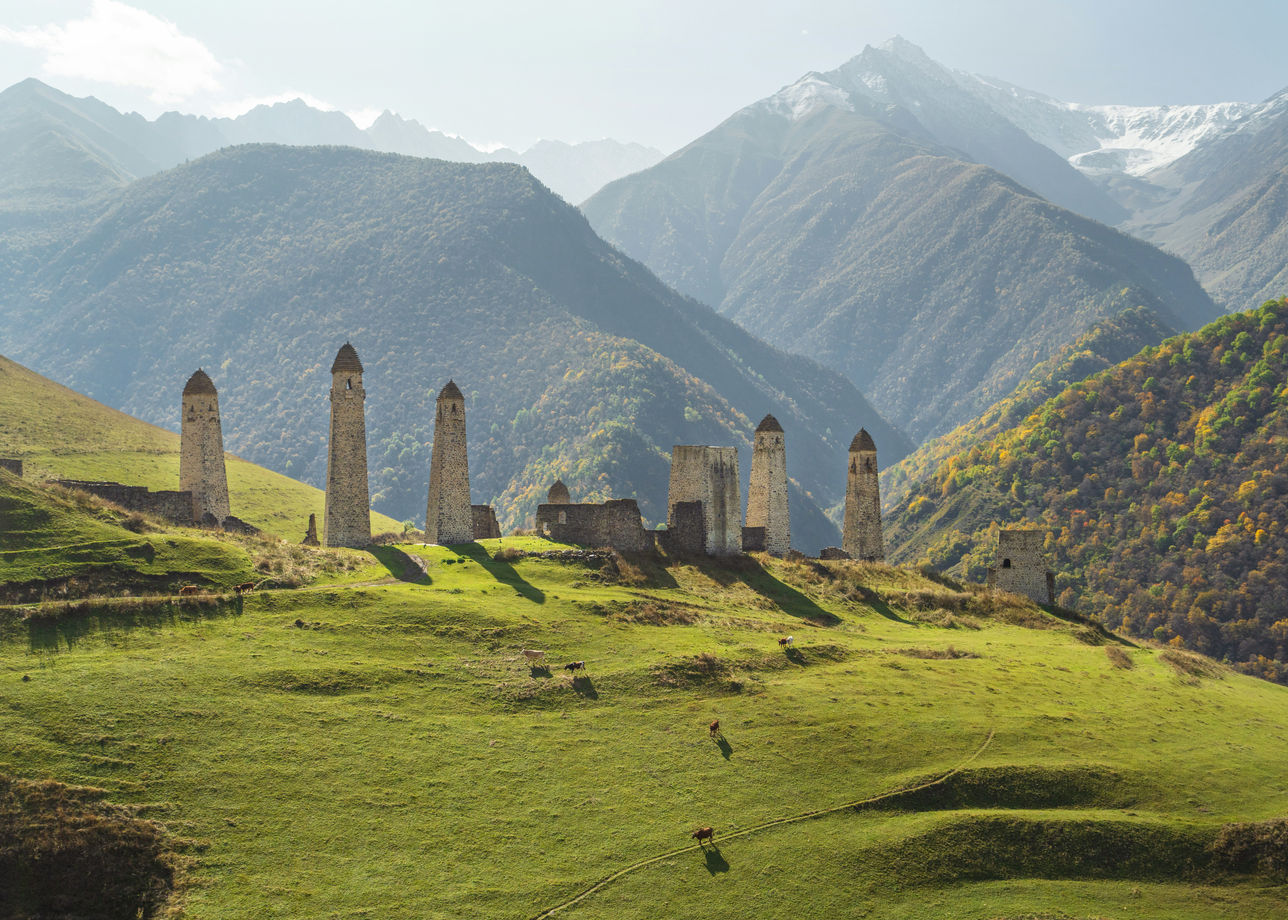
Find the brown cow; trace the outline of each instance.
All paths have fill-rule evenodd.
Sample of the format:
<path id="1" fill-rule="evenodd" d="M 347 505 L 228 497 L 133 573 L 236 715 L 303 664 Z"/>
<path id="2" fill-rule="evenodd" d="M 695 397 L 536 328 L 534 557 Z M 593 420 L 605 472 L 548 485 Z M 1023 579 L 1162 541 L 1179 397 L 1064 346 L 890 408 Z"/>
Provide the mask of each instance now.
<path id="1" fill-rule="evenodd" d="M 256 584 L 252 582 L 247 582 L 234 586 L 233 590 L 240 595 L 253 592 L 255 590 Z"/>
<path id="2" fill-rule="evenodd" d="M 691 838 L 698 841 L 700 847 L 704 846 L 705 841 L 710 840 L 714 847 L 714 829 L 710 826 L 698 828 L 691 834 Z"/>
<path id="3" fill-rule="evenodd" d="M 778 644 L 784 648 L 794 645 L 794 638 L 790 636 L 778 638 Z"/>
<path id="4" fill-rule="evenodd" d="M 712 721 L 709 726 L 710 738 L 715 739 L 720 736 L 721 732 L 719 719 Z"/>
<path id="5" fill-rule="evenodd" d="M 199 587 L 196 585 L 185 585 L 180 588 L 179 593 L 180 596 L 187 596 L 196 595 L 199 591 Z"/>

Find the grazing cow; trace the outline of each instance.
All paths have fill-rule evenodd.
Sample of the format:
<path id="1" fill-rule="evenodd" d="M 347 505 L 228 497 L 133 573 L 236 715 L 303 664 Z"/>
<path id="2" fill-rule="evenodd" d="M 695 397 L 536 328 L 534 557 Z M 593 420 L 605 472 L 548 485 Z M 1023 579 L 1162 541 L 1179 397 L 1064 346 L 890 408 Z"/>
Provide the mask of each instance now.
<path id="1" fill-rule="evenodd" d="M 537 650 L 523 649 L 521 654 L 530 661 L 540 661 L 545 655 L 544 651 Z"/>
<path id="2" fill-rule="evenodd" d="M 714 829 L 710 826 L 698 828 L 691 834 L 691 838 L 697 840 L 702 847 L 705 841 L 710 840 L 714 846 Z"/>
<path id="3" fill-rule="evenodd" d="M 778 643 L 781 647 L 786 648 L 792 646 L 794 643 L 794 638 L 790 636 L 778 638 Z"/>
<path id="4" fill-rule="evenodd" d="M 709 726 L 710 738 L 715 739 L 720 736 L 721 732 L 719 719 L 712 721 Z"/>
<path id="5" fill-rule="evenodd" d="M 199 587 L 196 585 L 185 585 L 180 588 L 179 595 L 182 596 L 187 596 L 196 595 L 199 591 Z"/>
<path id="6" fill-rule="evenodd" d="M 579 670 L 585 670 L 585 661 L 575 661 L 565 665 L 564 669 L 568 671 L 570 675 Z"/>
<path id="7" fill-rule="evenodd" d="M 252 581 L 234 586 L 234 590 L 236 594 L 240 595 L 253 592 L 256 586 Z"/>

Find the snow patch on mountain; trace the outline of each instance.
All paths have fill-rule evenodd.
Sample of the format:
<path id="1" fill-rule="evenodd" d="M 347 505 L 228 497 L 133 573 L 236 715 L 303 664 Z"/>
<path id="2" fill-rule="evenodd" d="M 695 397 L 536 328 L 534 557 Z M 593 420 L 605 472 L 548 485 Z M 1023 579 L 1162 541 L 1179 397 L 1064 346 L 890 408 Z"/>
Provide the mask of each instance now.
<path id="1" fill-rule="evenodd" d="M 794 120 L 799 120 L 818 108 L 830 106 L 849 110 L 853 109 L 848 93 L 842 88 L 826 80 L 819 73 L 809 73 L 766 99 L 761 104 L 774 114 Z"/>

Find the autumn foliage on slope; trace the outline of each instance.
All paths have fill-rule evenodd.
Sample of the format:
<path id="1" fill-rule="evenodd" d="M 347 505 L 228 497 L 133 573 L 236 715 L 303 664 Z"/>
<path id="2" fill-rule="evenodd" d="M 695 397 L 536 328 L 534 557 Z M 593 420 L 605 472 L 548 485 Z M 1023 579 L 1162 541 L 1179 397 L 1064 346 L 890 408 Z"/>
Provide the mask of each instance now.
<path id="1" fill-rule="evenodd" d="M 1288 677 L 1288 320 L 1288 297 L 1249 312 L 1227 316 L 1195 333 L 1178 336 L 1063 391 L 1011 429 L 946 460 L 930 478 L 916 486 L 888 523 L 892 555 L 980 578 L 989 563 L 997 526 L 1020 522 L 1049 531 L 1046 548 L 1057 575 L 1058 603 L 1090 613 L 1110 626 L 1231 660 L 1247 671 L 1283 681 Z"/>

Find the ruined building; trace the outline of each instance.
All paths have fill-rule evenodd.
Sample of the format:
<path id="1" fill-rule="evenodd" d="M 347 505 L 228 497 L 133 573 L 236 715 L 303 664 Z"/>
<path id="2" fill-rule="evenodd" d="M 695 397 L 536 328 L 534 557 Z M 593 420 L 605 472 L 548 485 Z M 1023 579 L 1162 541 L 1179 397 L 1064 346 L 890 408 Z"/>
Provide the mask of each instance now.
<path id="1" fill-rule="evenodd" d="M 230 509 L 217 391 L 210 377 L 200 367 L 188 380 L 182 392 L 181 409 L 180 491 L 191 491 L 193 504 L 192 520 L 201 521 L 207 513 L 220 522 L 229 517 Z"/>
<path id="2" fill-rule="evenodd" d="M 884 561 L 876 445 L 866 429 L 861 429 L 849 446 L 849 460 L 842 535 L 842 548 L 851 558 L 866 561 Z"/>
<path id="3" fill-rule="evenodd" d="M 737 448 L 677 445 L 673 448 L 668 500 L 668 544 L 675 548 L 714 555 L 733 555 L 742 553 L 741 500 Z"/>
<path id="4" fill-rule="evenodd" d="M 474 540 L 493 539 L 502 537 L 498 520 L 492 505 L 471 505 L 472 517 L 472 532 Z"/>
<path id="5" fill-rule="evenodd" d="M 438 396 L 432 449 L 425 533 L 427 543 L 460 544 L 472 542 L 475 538 L 474 517 L 470 499 L 464 396 L 455 383 L 451 379 Z"/>
<path id="6" fill-rule="evenodd" d="M 536 517 L 536 528 L 541 535 L 556 541 L 579 544 L 594 547 L 609 547 L 625 552 L 642 552 L 653 549 L 654 542 L 651 534 L 645 530 L 637 503 L 634 499 L 609 500 L 601 504 L 589 503 L 571 503 L 569 489 L 560 481 L 556 481 L 549 490 L 546 503 L 538 505 Z"/>
<path id="7" fill-rule="evenodd" d="M 323 545 L 361 547 L 371 543 L 366 437 L 365 432 L 365 393 L 362 380 L 363 368 L 354 347 L 346 342 L 339 350 L 331 368 L 332 384 L 330 392 L 331 412 L 323 536 Z"/>
<path id="8" fill-rule="evenodd" d="M 755 431 L 744 539 L 744 549 L 761 549 L 775 556 L 783 556 L 790 547 L 790 531 L 784 431 L 773 415 L 766 415 Z M 763 538 L 758 541 L 754 538 L 749 539 L 748 531 L 763 529 Z"/>
<path id="9" fill-rule="evenodd" d="M 987 584 L 991 587 L 1026 596 L 1038 604 L 1054 604 L 1054 573 L 1048 570 L 1042 556 L 1044 533 L 1040 531 L 1011 529 L 999 531 L 997 554 L 997 564 L 987 569 Z"/>

